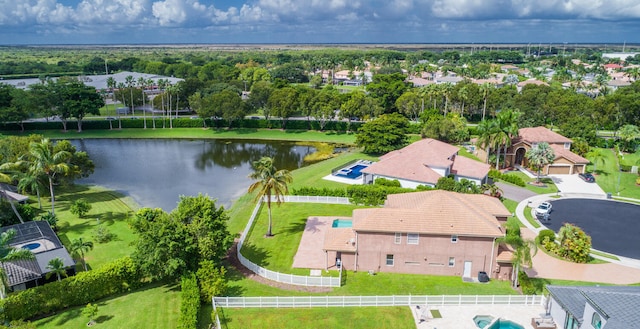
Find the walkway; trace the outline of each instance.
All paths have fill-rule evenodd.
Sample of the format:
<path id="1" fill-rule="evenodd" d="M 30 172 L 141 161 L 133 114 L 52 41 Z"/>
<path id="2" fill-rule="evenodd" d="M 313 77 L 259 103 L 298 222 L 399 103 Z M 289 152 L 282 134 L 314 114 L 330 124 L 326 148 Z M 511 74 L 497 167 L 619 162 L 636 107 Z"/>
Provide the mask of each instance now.
<path id="1" fill-rule="evenodd" d="M 531 277 L 552 279 L 571 280 L 617 284 L 630 284 L 640 282 L 640 260 L 631 259 L 622 257 L 618 261 L 607 258 L 601 258 L 609 262 L 604 264 L 579 264 L 566 261 L 549 256 L 545 252 L 540 250 L 533 258 L 533 267 L 524 271 Z M 538 204 L 549 199 L 557 194 L 547 194 L 545 195 L 537 195 L 522 201 L 518 205 L 516 209 L 516 215 L 526 227 L 522 229 L 522 234 L 525 239 L 535 239 L 539 231 L 546 227 L 535 228 L 528 222 L 524 216 L 524 210 L 527 205 L 534 207 Z M 564 198 L 581 198 L 604 199 L 603 195 L 576 194 L 560 193 L 559 195 Z"/>

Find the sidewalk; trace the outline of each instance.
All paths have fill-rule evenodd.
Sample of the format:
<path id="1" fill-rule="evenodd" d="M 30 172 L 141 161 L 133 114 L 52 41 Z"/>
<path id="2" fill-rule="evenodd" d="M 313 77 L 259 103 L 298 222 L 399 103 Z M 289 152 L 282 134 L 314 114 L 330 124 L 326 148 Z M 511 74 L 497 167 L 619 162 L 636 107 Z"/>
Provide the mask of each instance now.
<path id="1" fill-rule="evenodd" d="M 555 258 L 546 254 L 543 250 L 539 250 L 533 258 L 533 267 L 524 271 L 531 277 L 540 278 L 583 281 L 616 284 L 631 284 L 640 282 L 640 260 L 632 259 L 618 256 L 619 261 L 608 258 L 603 258 L 593 254 L 593 257 L 605 260 L 610 263 L 600 264 L 578 264 Z M 527 220 L 524 215 L 525 207 L 528 206 L 534 208 L 539 204 L 550 199 L 558 195 L 564 198 L 582 198 L 599 199 L 601 200 L 607 198 L 600 195 L 560 193 L 554 194 L 537 195 L 524 200 L 519 203 L 516 209 L 516 217 L 524 224 L 526 228 L 522 229 L 523 238 L 533 240 L 544 227 L 534 228 Z"/>

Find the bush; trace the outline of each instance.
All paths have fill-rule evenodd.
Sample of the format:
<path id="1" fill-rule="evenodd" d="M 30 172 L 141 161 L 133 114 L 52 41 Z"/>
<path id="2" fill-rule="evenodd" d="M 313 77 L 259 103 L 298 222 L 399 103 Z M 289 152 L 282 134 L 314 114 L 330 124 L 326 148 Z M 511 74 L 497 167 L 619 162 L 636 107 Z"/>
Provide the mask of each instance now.
<path id="1" fill-rule="evenodd" d="M 309 187 L 304 187 L 297 189 L 292 189 L 291 193 L 292 195 L 315 196 L 324 196 L 343 197 L 347 197 L 347 190 L 343 188 L 332 189 L 324 187 L 323 188 Z"/>
<path id="2" fill-rule="evenodd" d="M 397 180 L 392 180 L 384 178 L 376 178 L 374 182 L 375 185 L 385 186 L 394 187 L 401 187 L 401 183 Z"/>
<path id="3" fill-rule="evenodd" d="M 81 218 L 83 217 L 91 210 L 92 206 L 84 199 L 78 199 L 71 205 L 70 210 L 70 212 L 75 215 L 79 216 Z"/>
<path id="4" fill-rule="evenodd" d="M 100 225 L 95 229 L 93 234 L 94 240 L 98 243 L 107 243 L 111 241 L 116 238 L 115 234 L 110 232 L 106 227 Z"/>
<path id="5" fill-rule="evenodd" d="M 56 215 L 50 211 L 48 211 L 48 212 L 40 216 L 40 220 L 47 221 L 48 223 L 54 230 L 58 228 L 58 219 Z"/>
<path id="6" fill-rule="evenodd" d="M 545 236 L 549 238 L 549 241 L 555 241 L 555 233 L 553 230 L 547 229 L 543 229 L 545 230 L 541 230 L 536 238 L 536 243 L 541 244 L 544 240 Z"/>
<path id="7" fill-rule="evenodd" d="M 83 305 L 114 294 L 127 292 L 141 286 L 142 275 L 139 269 L 130 257 L 125 257 L 104 265 L 98 269 L 86 272 L 81 272 L 74 276 L 12 294 L 5 299 L 0 301 L 0 307 L 4 310 L 5 320 L 10 321 L 14 320 L 29 319 L 37 316 L 49 314 L 74 306 Z"/>
<path id="8" fill-rule="evenodd" d="M 178 329 L 196 329 L 198 322 L 198 315 L 200 308 L 200 293 L 197 280 L 195 274 L 191 273 L 181 277 L 181 295 L 180 316 L 178 322 Z"/>
<path id="9" fill-rule="evenodd" d="M 198 280 L 200 291 L 200 295 L 202 303 L 210 303 L 213 296 L 222 296 L 226 295 L 227 287 L 225 276 L 227 270 L 223 267 L 216 267 L 214 262 L 208 260 L 200 263 L 200 267 L 196 273 Z"/>
<path id="10" fill-rule="evenodd" d="M 533 282 L 524 271 L 519 271 L 518 275 L 518 279 L 522 293 L 525 295 L 529 295 L 536 294 L 536 288 Z"/>
<path id="11" fill-rule="evenodd" d="M 388 194 L 394 194 L 412 192 L 416 190 L 409 188 L 394 187 L 381 185 L 352 185 L 347 188 L 347 197 L 349 197 L 351 203 L 372 206 L 384 204 Z"/>
<path id="12" fill-rule="evenodd" d="M 495 180 L 500 180 L 522 187 L 523 187 L 527 184 L 519 176 L 501 173 L 499 170 L 491 169 L 488 174 L 488 178 L 489 177 Z"/>

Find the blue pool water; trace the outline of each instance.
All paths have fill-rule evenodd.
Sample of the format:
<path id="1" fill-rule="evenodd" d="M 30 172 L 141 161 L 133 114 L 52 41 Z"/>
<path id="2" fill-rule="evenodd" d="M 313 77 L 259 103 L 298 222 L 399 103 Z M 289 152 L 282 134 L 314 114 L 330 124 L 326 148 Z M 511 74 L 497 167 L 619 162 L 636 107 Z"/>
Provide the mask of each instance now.
<path id="1" fill-rule="evenodd" d="M 354 179 L 360 176 L 361 176 L 361 170 L 362 170 L 368 167 L 367 165 L 358 164 L 351 167 L 342 169 L 340 171 L 336 172 L 336 176 L 344 177 L 352 179 Z"/>
<path id="2" fill-rule="evenodd" d="M 352 227 L 352 221 L 350 220 L 339 219 L 335 219 L 332 224 L 332 228 L 345 228 Z"/>
<path id="3" fill-rule="evenodd" d="M 42 245 L 39 243 L 31 243 L 24 245 L 20 248 L 30 250 L 34 250 L 40 247 Z"/>
<path id="4" fill-rule="evenodd" d="M 524 329 L 524 327 L 518 324 L 511 321 L 506 320 L 498 319 L 489 327 L 486 329 Z"/>
<path id="5" fill-rule="evenodd" d="M 477 327 L 480 328 L 484 328 L 489 324 L 490 324 L 493 319 L 493 317 L 492 316 L 484 315 L 478 315 L 474 317 L 474 321 Z"/>

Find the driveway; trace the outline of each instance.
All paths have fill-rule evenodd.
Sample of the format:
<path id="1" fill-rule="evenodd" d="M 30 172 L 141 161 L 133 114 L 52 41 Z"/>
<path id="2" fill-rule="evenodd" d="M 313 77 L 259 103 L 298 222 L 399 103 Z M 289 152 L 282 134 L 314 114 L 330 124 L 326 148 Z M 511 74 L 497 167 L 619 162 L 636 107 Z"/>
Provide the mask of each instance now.
<path id="1" fill-rule="evenodd" d="M 607 194 L 595 183 L 588 183 L 584 181 L 577 175 L 549 175 L 560 191 L 562 193 L 589 194 L 605 196 Z"/>
<path id="2" fill-rule="evenodd" d="M 535 196 L 537 194 L 522 187 L 500 182 L 496 182 L 495 185 L 499 187 L 503 192 L 503 196 L 508 199 L 520 202 L 528 198 Z"/>

